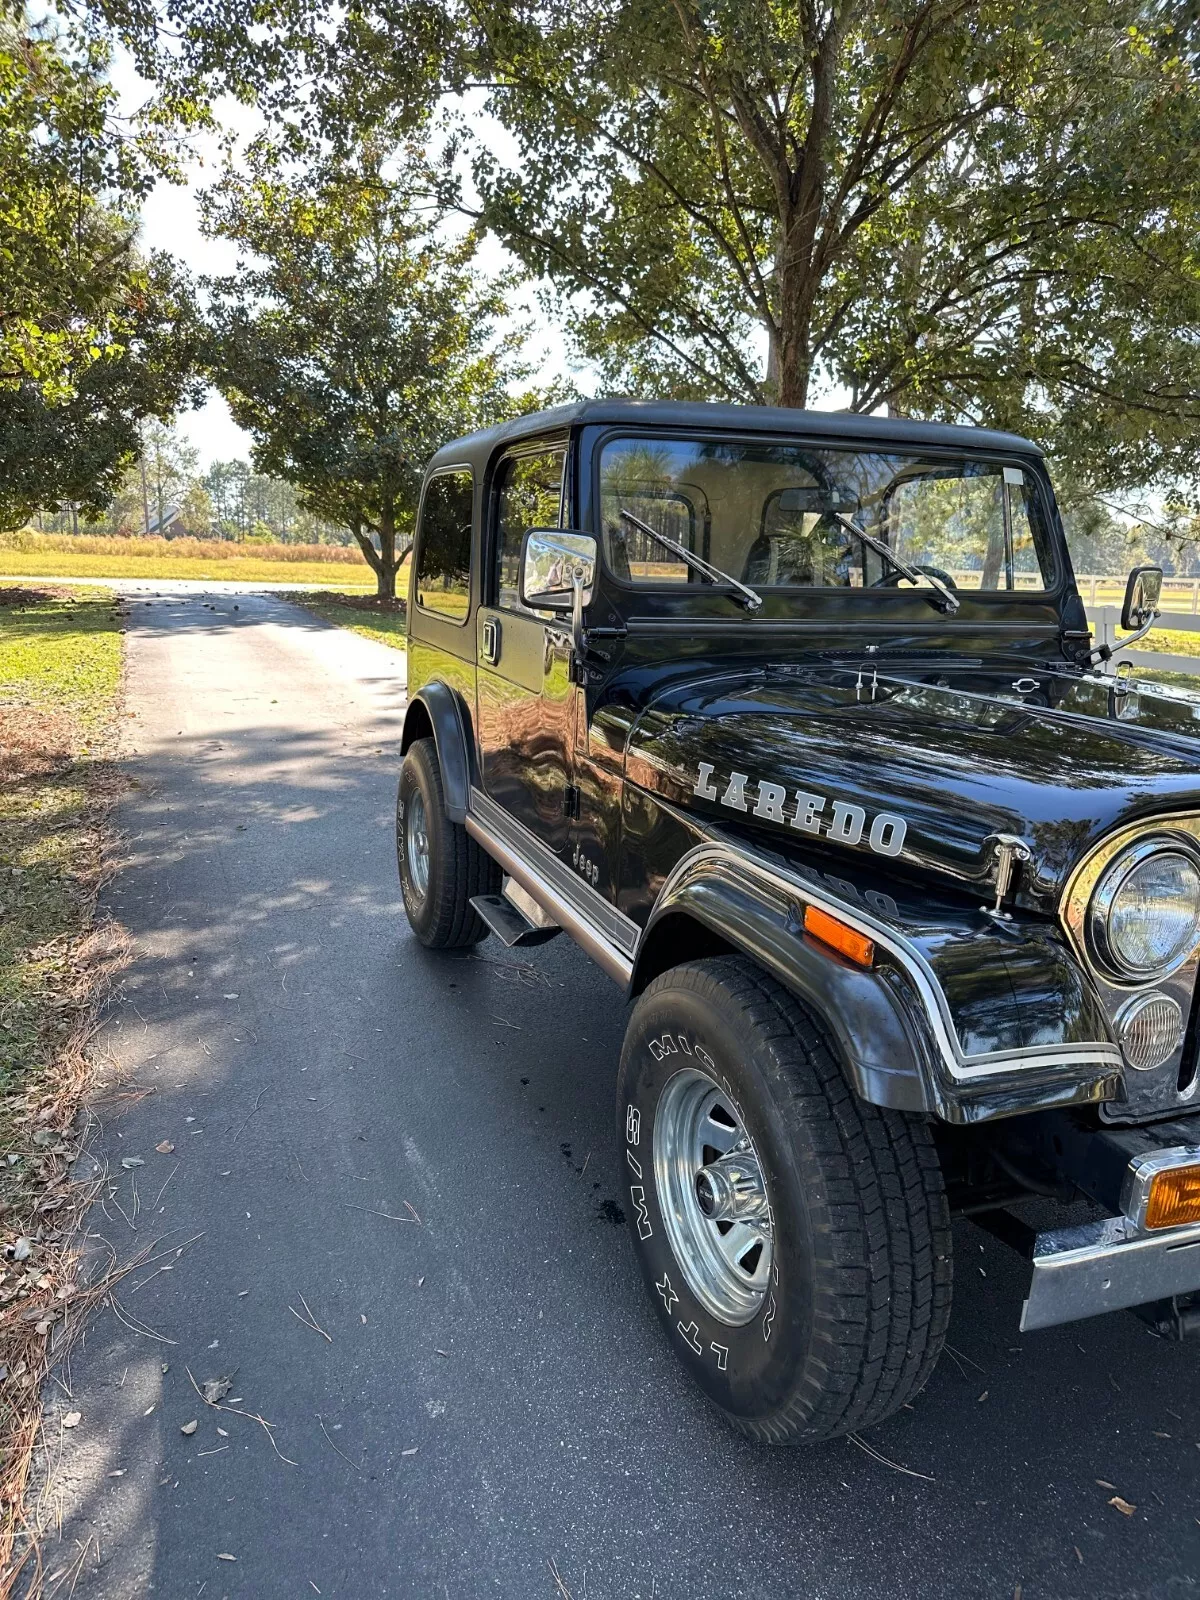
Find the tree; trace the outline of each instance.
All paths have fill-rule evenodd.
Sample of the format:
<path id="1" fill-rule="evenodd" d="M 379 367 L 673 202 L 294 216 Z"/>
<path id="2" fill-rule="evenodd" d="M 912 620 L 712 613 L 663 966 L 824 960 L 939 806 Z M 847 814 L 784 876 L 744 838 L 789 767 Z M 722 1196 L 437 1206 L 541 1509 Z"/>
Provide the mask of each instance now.
<path id="1" fill-rule="evenodd" d="M 298 166 L 265 137 L 254 144 L 242 172 L 228 171 L 204 204 L 209 231 L 238 243 L 250 257 L 235 273 L 212 282 L 210 366 L 236 420 L 255 437 L 254 460 L 259 471 L 293 483 L 305 509 L 348 527 L 376 575 L 379 598 L 395 598 L 395 575 L 412 532 L 423 463 L 444 440 L 509 412 L 514 405 L 505 384 L 518 375 L 514 337 L 497 337 L 494 324 L 505 308 L 503 284 L 482 282 L 473 269 L 475 236 L 448 241 L 437 214 L 421 215 L 406 186 L 417 164 L 390 151 L 365 145 L 344 156 L 315 157 Z"/>
<path id="2" fill-rule="evenodd" d="M 473 142 L 474 197 L 460 203 L 546 279 L 577 347 L 610 388 L 805 405 L 817 380 L 845 386 L 855 407 L 1012 426 L 1040 436 L 1075 480 L 1112 488 L 1159 479 L 1195 485 L 1200 437 L 1200 164 L 1198 7 L 1143 0 L 748 0 L 521 0 L 363 0 L 332 15 L 312 0 L 265 0 L 249 14 L 226 0 L 176 7 L 180 30 L 159 66 L 173 84 L 193 85 L 219 69 L 228 86 L 292 114 L 342 152 L 376 128 L 417 130 L 448 91 L 476 91 L 515 140 L 516 160 L 507 167 L 485 132 Z M 128 0 L 100 1 L 145 57 L 156 49 L 148 14 Z"/>
<path id="3" fill-rule="evenodd" d="M 170 427 L 158 422 L 151 422 L 143 429 L 140 468 L 144 475 L 148 514 L 144 531 L 149 533 L 151 520 L 159 534 L 163 531 L 169 509 L 180 509 L 195 481 L 198 451 Z M 194 520 L 200 508 L 193 496 L 191 511 Z"/>
<path id="4" fill-rule="evenodd" d="M 491 106 L 518 138 L 520 167 L 507 172 L 488 150 L 477 153 L 485 219 L 529 267 L 547 273 L 563 292 L 581 348 L 619 385 L 803 406 L 818 372 L 850 389 L 852 407 L 1051 427 L 1060 446 L 1091 410 L 1102 420 L 1085 431 L 1089 466 L 1109 458 L 1126 471 L 1129 445 L 1161 430 L 1163 464 L 1181 427 L 1194 446 L 1200 421 L 1200 277 L 1193 248 L 1200 193 L 1193 159 L 1200 123 L 1196 75 L 1170 30 L 1170 11 L 1140 0 L 1031 0 L 1020 6 L 972 0 L 832 0 L 780 6 L 765 0 L 596 0 L 566 11 L 484 4 L 477 72 L 497 84 Z"/>
<path id="5" fill-rule="evenodd" d="M 27 382 L 14 389 L 0 390 L 0 529 L 20 527 L 38 508 L 72 502 L 86 515 L 103 515 L 129 466 L 139 458 L 143 420 L 173 416 L 182 400 L 194 394 L 198 335 L 191 298 L 172 264 L 159 256 L 143 266 L 131 285 L 122 317 L 121 341 L 72 377 L 74 393 L 67 399 L 51 403 L 38 383 Z"/>
<path id="6" fill-rule="evenodd" d="M 429 92 L 477 89 L 516 141 L 517 161 L 506 167 L 485 133 L 474 141 L 473 170 L 481 202 L 462 201 L 533 272 L 547 277 L 578 347 L 611 388 L 803 407 L 817 378 L 846 387 L 853 407 L 1013 426 L 1038 433 L 1076 475 L 1110 483 L 1195 475 L 1200 428 L 1200 266 L 1194 246 L 1200 212 L 1200 99 L 1193 8 L 1152 0 L 752 0 L 475 1 L 465 13 L 449 0 L 363 0 L 329 48 L 325 92 L 313 101 L 332 139 L 380 114 L 388 81 L 408 106 L 416 63 L 438 63 Z"/>
<path id="7" fill-rule="evenodd" d="M 184 275 L 162 255 L 144 259 L 135 248 L 135 207 L 160 159 L 153 136 L 131 138 L 110 125 L 112 91 L 102 82 L 108 53 L 94 38 L 52 32 L 48 24 L 32 26 L 22 13 L 0 2 L 0 527 L 20 526 L 37 507 L 66 501 L 92 511 L 105 506 L 137 450 L 139 424 L 147 417 L 171 415 L 188 392 L 196 329 Z"/>
<path id="8" fill-rule="evenodd" d="M 246 483 L 252 474 L 249 464 L 240 460 L 214 462 L 202 481 L 211 503 L 216 524 L 222 536 L 235 537 L 245 532 L 245 522 L 242 512 Z"/>

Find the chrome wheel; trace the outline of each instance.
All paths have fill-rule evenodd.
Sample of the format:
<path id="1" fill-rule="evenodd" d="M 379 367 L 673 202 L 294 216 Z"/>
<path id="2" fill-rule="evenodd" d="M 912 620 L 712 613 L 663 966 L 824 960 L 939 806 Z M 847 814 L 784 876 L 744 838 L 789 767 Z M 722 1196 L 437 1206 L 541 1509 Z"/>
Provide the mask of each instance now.
<path id="1" fill-rule="evenodd" d="M 773 1250 L 768 1198 L 760 1162 L 733 1103 L 706 1074 L 690 1067 L 677 1072 L 665 1085 L 655 1114 L 653 1144 L 654 1173 L 660 1207 L 673 1252 L 692 1292 L 712 1316 L 729 1326 L 745 1325 L 762 1306 L 770 1278 Z"/>
<path id="2" fill-rule="evenodd" d="M 423 901 L 428 889 L 430 864 L 430 855 L 425 802 L 419 790 L 414 789 L 405 808 L 404 826 L 406 859 L 410 884 Z"/>

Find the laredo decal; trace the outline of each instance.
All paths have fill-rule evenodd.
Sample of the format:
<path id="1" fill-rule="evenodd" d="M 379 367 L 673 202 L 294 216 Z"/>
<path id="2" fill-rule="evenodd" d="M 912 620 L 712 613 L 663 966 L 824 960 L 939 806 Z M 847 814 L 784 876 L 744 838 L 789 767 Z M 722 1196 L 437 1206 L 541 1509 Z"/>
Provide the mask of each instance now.
<path id="1" fill-rule="evenodd" d="M 875 852 L 891 858 L 901 853 L 907 830 L 907 821 L 897 814 L 881 812 L 876 815 L 867 831 L 867 812 L 860 806 L 839 800 L 832 801 L 828 816 L 824 815 L 827 802 L 826 797 L 797 790 L 791 802 L 783 785 L 759 779 L 755 785 L 757 795 L 747 795 L 747 785 L 753 782 L 747 774 L 731 772 L 723 789 L 713 782 L 715 768 L 711 763 L 701 762 L 693 793 L 699 797 L 757 817 L 788 825 L 804 834 L 821 835 L 834 842 L 855 845 L 861 842 L 866 831 L 868 847 Z"/>

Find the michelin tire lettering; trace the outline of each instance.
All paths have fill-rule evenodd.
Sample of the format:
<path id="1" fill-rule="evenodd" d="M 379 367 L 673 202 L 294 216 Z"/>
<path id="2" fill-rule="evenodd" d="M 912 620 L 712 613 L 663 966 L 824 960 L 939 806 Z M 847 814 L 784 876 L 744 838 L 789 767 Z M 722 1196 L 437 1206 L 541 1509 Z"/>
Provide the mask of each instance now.
<path id="1" fill-rule="evenodd" d="M 868 824 L 868 812 L 858 804 L 798 790 L 789 798 L 785 786 L 771 781 L 752 779 L 748 774 L 732 771 L 722 789 L 714 779 L 716 772 L 714 764 L 701 761 L 692 793 L 697 797 L 746 814 L 788 826 L 800 832 L 825 837 L 835 843 L 858 845 L 865 839 L 870 851 L 889 858 L 901 855 L 907 831 L 907 820 L 895 813 L 878 812 Z"/>

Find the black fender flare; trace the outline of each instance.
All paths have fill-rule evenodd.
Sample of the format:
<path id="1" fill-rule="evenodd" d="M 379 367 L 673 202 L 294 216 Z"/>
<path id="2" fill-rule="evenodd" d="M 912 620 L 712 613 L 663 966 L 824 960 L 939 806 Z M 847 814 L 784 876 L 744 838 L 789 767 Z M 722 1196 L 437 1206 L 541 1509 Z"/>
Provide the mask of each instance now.
<path id="1" fill-rule="evenodd" d="M 738 867 L 736 858 L 684 862 L 663 887 L 639 945 L 629 993 L 638 993 L 656 972 L 656 938 L 678 948 L 681 918 L 701 926 L 723 945 L 748 956 L 810 1007 L 832 1034 L 850 1084 L 864 1101 L 898 1110 L 932 1113 L 937 1105 L 930 1039 L 923 1037 L 912 1008 L 894 988 L 883 971 L 858 967 L 804 933 L 796 901 L 778 886 Z"/>
<path id="2" fill-rule="evenodd" d="M 453 823 L 464 824 L 468 812 L 472 772 L 470 722 L 469 713 L 460 695 L 444 682 L 431 679 L 410 701 L 405 714 L 401 740 L 402 756 L 417 738 L 434 737 L 440 767 L 447 815 Z"/>

